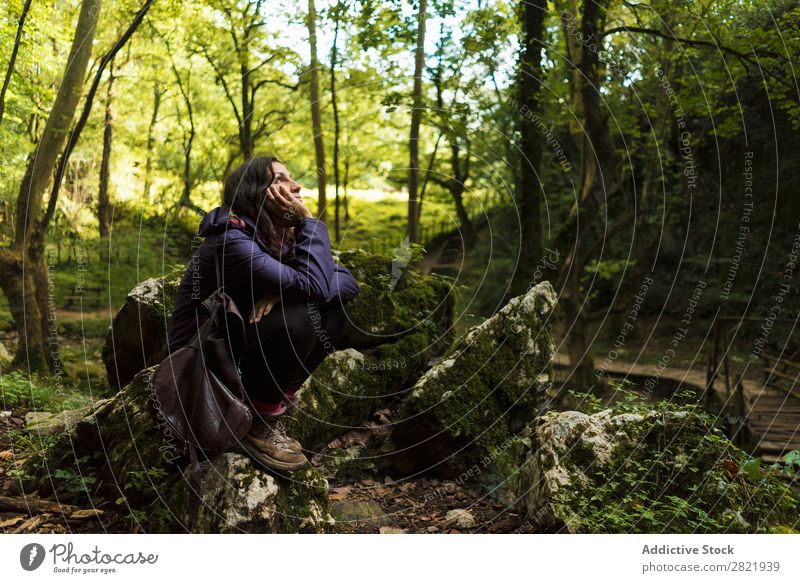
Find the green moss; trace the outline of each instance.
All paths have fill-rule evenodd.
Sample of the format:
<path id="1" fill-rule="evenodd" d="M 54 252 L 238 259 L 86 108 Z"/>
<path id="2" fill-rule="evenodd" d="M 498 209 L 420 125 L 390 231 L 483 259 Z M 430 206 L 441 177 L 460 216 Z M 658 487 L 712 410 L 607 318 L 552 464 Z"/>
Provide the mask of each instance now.
<path id="1" fill-rule="evenodd" d="M 278 532 L 291 533 L 295 532 L 306 533 L 315 533 L 328 532 L 332 525 L 327 522 L 328 509 L 327 496 L 327 481 L 319 470 L 312 468 L 308 468 L 299 472 L 295 472 L 288 478 L 278 477 L 278 496 L 277 500 L 278 518 Z"/>
<path id="2" fill-rule="evenodd" d="M 576 436 L 576 445 L 562 462 L 579 473 L 574 475 L 578 494 L 567 488 L 555 493 L 554 502 L 563 509 L 560 518 L 573 520 L 576 532 L 684 532 L 707 533 L 730 532 L 768 532 L 782 525 L 794 525 L 800 512 L 800 494 L 792 490 L 780 477 L 780 468 L 772 467 L 746 472 L 748 464 L 757 468 L 759 464 L 727 440 L 713 418 L 697 405 L 676 405 L 665 401 L 653 406 L 641 402 L 637 406 L 629 401 L 614 414 L 633 412 L 644 417 L 640 423 L 630 423 L 625 436 L 612 451 L 611 460 L 602 465 L 591 463 L 588 447 L 579 447 L 582 436 Z M 583 485 L 578 482 L 578 474 L 589 476 L 589 482 Z"/>
<path id="3" fill-rule="evenodd" d="M 415 333 L 401 338 L 395 342 L 364 350 L 360 359 L 351 351 L 340 351 L 326 358 L 312 374 L 300 393 L 300 406 L 302 411 L 288 421 L 287 428 L 292 436 L 311 449 L 320 449 L 332 438 L 357 425 L 373 411 L 384 406 L 398 394 L 414 374 L 423 368 L 429 358 L 427 334 Z"/>
<path id="4" fill-rule="evenodd" d="M 367 253 L 361 249 L 341 252 L 337 260 L 352 272 L 359 284 L 361 292 L 351 303 L 351 315 L 358 345 L 373 345 L 377 342 L 395 341 L 392 336 L 398 337 L 412 333 L 427 333 L 432 341 L 431 350 L 433 354 L 442 354 L 452 342 L 452 323 L 455 300 L 453 292 L 453 280 L 444 276 L 422 274 L 413 259 L 404 266 L 401 261 L 394 264 L 392 256 Z"/>

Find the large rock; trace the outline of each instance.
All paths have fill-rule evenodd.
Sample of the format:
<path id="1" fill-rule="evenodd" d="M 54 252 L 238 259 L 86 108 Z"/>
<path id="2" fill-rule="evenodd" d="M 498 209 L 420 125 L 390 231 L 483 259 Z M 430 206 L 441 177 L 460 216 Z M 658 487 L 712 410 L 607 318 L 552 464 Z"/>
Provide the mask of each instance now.
<path id="1" fill-rule="evenodd" d="M 115 501 L 146 532 L 186 532 L 188 518 L 187 511 L 188 474 L 185 456 L 181 456 L 175 444 L 164 438 L 149 413 L 150 385 L 156 367 L 150 367 L 137 374 L 131 383 L 113 397 L 97 404 L 75 426 L 74 430 L 61 436 L 56 442 L 45 449 L 42 457 L 34 456 L 25 461 L 19 472 L 24 478 L 16 483 L 17 493 L 38 491 L 39 495 L 57 494 L 60 501 L 79 504 L 96 503 L 95 496 Z M 231 451 L 203 464 L 202 501 L 196 532 L 326 532 L 333 523 L 327 509 L 327 482 L 322 474 L 313 467 L 283 475 L 264 471 L 247 457 Z"/>
<path id="2" fill-rule="evenodd" d="M 420 332 L 426 333 L 431 340 L 430 351 L 436 355 L 441 355 L 448 349 L 453 339 L 453 313 L 455 302 L 451 277 L 435 274 L 424 275 L 419 269 L 420 247 L 397 248 L 394 255 L 372 254 L 360 249 L 350 250 L 334 254 L 338 262 L 349 269 L 360 286 L 361 292 L 353 301 L 351 313 L 353 324 L 346 332 L 343 348 L 352 347 L 362 349 L 396 341 L 400 337 Z"/>
<path id="3" fill-rule="evenodd" d="M 431 343 L 427 334 L 420 332 L 399 338 L 395 343 L 384 344 L 361 352 L 352 348 L 336 351 L 329 355 L 303 385 L 298 393 L 298 407 L 287 425 L 293 437 L 299 440 L 312 454 L 318 452 L 333 438 L 354 428 L 373 411 L 377 410 L 398 399 L 413 379 L 420 376 L 431 356 Z"/>
<path id="4" fill-rule="evenodd" d="M 416 333 L 427 333 L 430 354 L 437 355 L 444 353 L 452 341 L 454 298 L 451 278 L 437 275 L 423 275 L 418 268 L 417 256 L 402 258 L 367 253 L 361 249 L 334 253 L 335 260 L 351 270 L 362 291 L 351 303 L 351 321 L 346 328 L 339 349 L 354 348 L 362 350 L 393 342 Z M 148 279 L 131 290 L 108 330 L 102 354 L 110 385 L 117 388 L 127 385 L 140 370 L 161 362 L 166 355 L 167 327 L 174 305 L 174 300 L 185 266 L 168 268 L 164 277 Z"/>
<path id="5" fill-rule="evenodd" d="M 114 388 L 120 388 L 128 384 L 138 372 L 147 367 L 158 364 L 165 358 L 167 347 L 167 326 L 173 309 L 178 287 L 186 266 L 177 265 L 166 269 L 164 277 L 147 279 L 136 286 L 129 292 L 123 305 L 115 316 L 107 332 L 102 352 L 102 358 L 105 365 L 109 383 Z"/>
<path id="6" fill-rule="evenodd" d="M 395 460 L 396 470 L 402 473 L 430 470 L 445 477 L 451 477 L 489 456 L 494 459 L 512 451 L 501 444 L 514 443 L 510 438 L 529 424 L 544 406 L 551 383 L 553 345 L 550 333 L 552 312 L 556 302 L 555 292 L 547 281 L 510 300 L 498 313 L 459 338 L 441 361 L 430 368 L 417 380 L 398 412 L 392 438 L 400 451 Z"/>
<path id="7" fill-rule="evenodd" d="M 578 411 L 550 412 L 538 419 L 534 426 L 532 446 L 520 468 L 518 487 L 518 509 L 532 530 L 541 532 L 616 533 L 760 532 L 795 525 L 800 508 L 800 496 L 786 485 L 772 468 L 762 468 L 729 441 L 698 406 L 674 406 L 665 402 L 648 411 L 646 404 L 624 413 L 608 409 L 589 415 Z"/>

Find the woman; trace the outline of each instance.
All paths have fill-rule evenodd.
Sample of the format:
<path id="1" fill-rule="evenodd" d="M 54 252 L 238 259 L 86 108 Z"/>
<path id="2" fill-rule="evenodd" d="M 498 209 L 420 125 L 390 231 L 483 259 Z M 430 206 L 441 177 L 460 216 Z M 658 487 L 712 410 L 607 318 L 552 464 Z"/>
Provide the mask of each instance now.
<path id="1" fill-rule="evenodd" d="M 245 451 L 268 467 L 284 470 L 299 469 L 309 464 L 300 443 L 286 435 L 281 416 L 295 405 L 297 390 L 329 353 L 335 350 L 349 316 L 349 302 L 361 291 L 351 273 L 333 260 L 326 223 L 314 218 L 300 197 L 301 186 L 291 178 L 290 171 L 278 160 L 272 156 L 254 158 L 235 169 L 225 180 L 223 204 L 204 216 L 197 233 L 206 239 L 192 257 L 179 286 L 174 310 L 168 328 L 170 351 L 188 343 L 209 315 L 200 305 L 217 287 L 215 264 L 216 252 L 220 253 L 222 283 L 243 316 L 247 314 L 245 344 L 240 355 L 240 373 L 257 421 L 241 445 Z"/>

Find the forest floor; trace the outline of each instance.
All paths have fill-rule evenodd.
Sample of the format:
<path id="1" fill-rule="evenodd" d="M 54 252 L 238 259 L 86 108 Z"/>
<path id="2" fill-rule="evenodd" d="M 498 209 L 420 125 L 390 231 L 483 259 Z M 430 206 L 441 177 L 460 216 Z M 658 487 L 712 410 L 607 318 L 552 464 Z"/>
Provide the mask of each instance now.
<path id="1" fill-rule="evenodd" d="M 366 471 L 343 479 L 329 478 L 329 503 L 340 517 L 332 529 L 336 533 L 511 533 L 521 527 L 519 516 L 504 505 L 493 500 L 479 488 L 449 480 L 442 480 L 423 477 L 394 481 L 388 476 L 378 477 Z M 14 459 L 14 441 L 25 424 L 26 409 L 16 409 L 0 415 L 0 533 L 138 533 L 143 531 L 111 500 L 98 500 L 94 506 L 82 508 L 64 505 L 60 509 L 56 498 L 14 497 L 11 492 L 14 479 L 9 470 Z"/>

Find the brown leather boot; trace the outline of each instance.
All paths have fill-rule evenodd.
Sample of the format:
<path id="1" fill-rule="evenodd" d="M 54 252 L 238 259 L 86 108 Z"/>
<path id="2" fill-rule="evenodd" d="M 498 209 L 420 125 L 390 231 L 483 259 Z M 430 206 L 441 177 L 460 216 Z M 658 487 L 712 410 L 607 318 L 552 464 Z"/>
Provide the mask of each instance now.
<path id="1" fill-rule="evenodd" d="M 300 469 L 308 465 L 308 459 L 303 453 L 301 444 L 286 434 L 283 420 L 280 416 L 272 419 L 265 418 L 263 422 L 254 422 L 253 428 L 245 437 L 242 443 L 243 449 L 257 461 L 268 467 L 283 470 L 293 470 Z"/>

